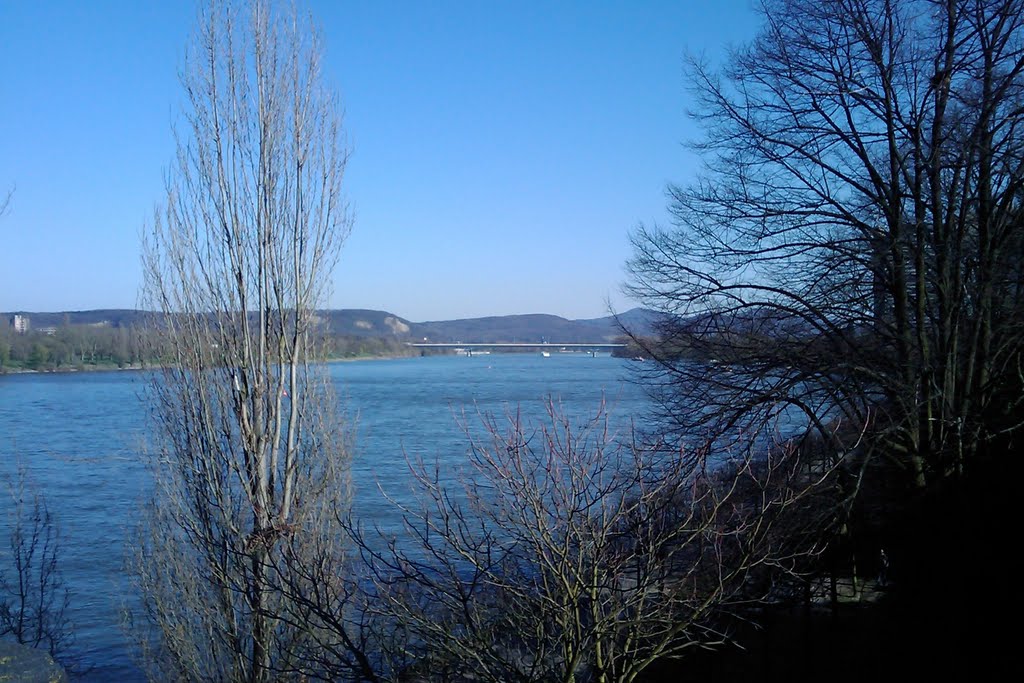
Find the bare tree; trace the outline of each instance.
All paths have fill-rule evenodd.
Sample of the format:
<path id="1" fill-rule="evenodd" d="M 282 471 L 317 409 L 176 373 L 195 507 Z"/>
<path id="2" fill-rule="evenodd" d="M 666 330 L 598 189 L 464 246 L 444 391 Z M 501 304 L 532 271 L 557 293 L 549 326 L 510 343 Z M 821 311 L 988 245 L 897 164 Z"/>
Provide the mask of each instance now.
<path id="1" fill-rule="evenodd" d="M 290 599 L 275 577 L 290 576 L 283 549 L 310 548 L 319 539 L 331 539 L 339 507 L 347 504 L 347 452 L 326 367 L 316 364 L 317 306 L 324 301 L 332 270 L 351 224 L 341 192 L 347 153 L 335 98 L 322 84 L 319 37 L 306 19 L 261 0 L 211 3 L 202 10 L 181 77 L 187 104 L 184 129 L 177 132 L 177 164 L 168 178 L 166 206 L 158 212 L 144 244 L 144 305 L 157 312 L 152 325 L 163 364 L 148 389 L 153 415 L 153 494 L 134 564 L 148 617 L 156 627 L 154 637 L 144 644 L 154 678 L 199 681 L 265 681 L 298 670 L 295 655 L 309 636 L 307 627 L 279 618 L 290 611 Z"/>
<path id="2" fill-rule="evenodd" d="M 790 452 L 781 448 L 774 459 L 758 459 L 753 450 L 736 455 L 726 470 L 705 465 L 694 471 L 683 454 L 645 448 L 610 433 L 604 410 L 580 425 L 551 406 L 547 422 L 534 431 L 513 414 L 504 425 L 492 417 L 485 418 L 485 434 L 472 440 L 467 464 L 454 472 L 420 462 L 411 465 L 414 504 L 395 503 L 404 513 L 405 531 L 399 537 L 356 532 L 357 543 L 369 562 L 371 587 L 361 619 L 373 636 L 381 680 L 518 681 L 633 681 L 653 665 L 727 640 L 728 615 L 763 598 L 771 570 L 796 571 L 802 558 L 817 551 L 796 533 L 796 514 L 818 481 L 804 476 Z M 310 612 L 313 618 L 344 623 L 344 614 L 323 609 L 333 603 L 326 599 Z"/>
<path id="3" fill-rule="evenodd" d="M 662 344 L 648 347 L 659 362 L 649 378 L 662 398 L 663 417 L 690 437 L 789 415 L 811 425 L 841 454 L 849 447 L 837 425 L 871 426 L 875 451 L 891 458 L 919 486 L 964 472 L 977 452 L 1018 427 L 1022 379 L 1022 294 L 1020 220 L 1024 212 L 1024 9 L 1020 0 L 767 0 L 762 4 L 765 26 L 756 40 L 736 52 L 721 72 L 695 60 L 691 65 L 693 98 L 707 136 L 695 148 L 706 158 L 705 174 L 691 185 L 670 187 L 673 229 L 645 228 L 635 232 L 629 291 L 646 305 L 662 312 Z"/>
<path id="4" fill-rule="evenodd" d="M 66 613 L 70 602 L 60 566 L 61 548 L 60 527 L 44 500 L 30 483 L 25 467 L 19 466 L 16 475 L 5 481 L 10 505 L 6 522 L 8 546 L 0 566 L 0 636 L 10 635 L 19 643 L 46 650 L 56 658 L 62 658 L 73 641 L 73 635 Z"/>

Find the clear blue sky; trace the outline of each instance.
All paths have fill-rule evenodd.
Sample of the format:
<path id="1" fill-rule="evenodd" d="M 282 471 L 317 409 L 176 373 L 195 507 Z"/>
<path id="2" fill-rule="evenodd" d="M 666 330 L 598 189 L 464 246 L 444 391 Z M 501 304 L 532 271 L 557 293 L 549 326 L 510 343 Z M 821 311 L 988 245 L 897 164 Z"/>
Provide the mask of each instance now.
<path id="1" fill-rule="evenodd" d="M 608 299 L 620 311 L 633 305 L 620 294 L 632 227 L 666 220 L 664 185 L 691 179 L 697 165 L 681 143 L 693 136 L 682 74 L 684 53 L 695 50 L 713 57 L 754 35 L 758 20 L 748 0 L 676 0 L 671 2 L 351 2 L 316 0 L 308 3 L 325 36 L 326 76 L 345 104 L 347 131 L 353 152 L 345 183 L 356 221 L 337 271 L 330 307 L 384 309 L 416 321 L 535 312 L 575 318 L 604 316 Z M 0 193 L 16 185 L 11 208 L 0 221 L 0 311 L 46 311 L 135 306 L 139 280 L 139 234 L 163 194 L 162 178 L 175 152 L 170 128 L 182 102 L 176 73 L 195 14 L 194 1 L 0 1 Z"/>

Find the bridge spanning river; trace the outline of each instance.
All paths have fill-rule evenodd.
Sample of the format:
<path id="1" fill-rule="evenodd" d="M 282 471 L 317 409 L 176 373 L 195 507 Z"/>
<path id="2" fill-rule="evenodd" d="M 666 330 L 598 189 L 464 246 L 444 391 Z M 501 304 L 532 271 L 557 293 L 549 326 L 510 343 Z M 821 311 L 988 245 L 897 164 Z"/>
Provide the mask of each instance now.
<path id="1" fill-rule="evenodd" d="M 408 343 L 408 346 L 419 348 L 448 349 L 516 349 L 567 350 L 612 350 L 618 348 L 625 348 L 627 344 L 598 342 L 586 343 L 536 343 L 514 342 L 476 343 L 445 343 L 423 342 L 421 343 Z"/>

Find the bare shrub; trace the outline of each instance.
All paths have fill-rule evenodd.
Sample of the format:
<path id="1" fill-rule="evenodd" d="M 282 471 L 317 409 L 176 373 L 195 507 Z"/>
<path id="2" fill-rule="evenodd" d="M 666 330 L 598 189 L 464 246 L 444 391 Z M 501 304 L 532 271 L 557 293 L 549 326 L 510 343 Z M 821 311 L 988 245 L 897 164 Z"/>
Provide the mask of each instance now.
<path id="1" fill-rule="evenodd" d="M 362 619 L 373 626 L 385 678 L 463 681 L 631 681 L 655 663 L 727 641 L 727 617 L 764 599 L 775 575 L 799 570 L 799 560 L 819 552 L 815 541 L 793 533 L 802 506 L 826 475 L 810 478 L 789 446 L 772 455 L 750 450 L 736 454 L 731 463 L 710 463 L 705 456 L 633 444 L 628 434 L 611 435 L 604 408 L 580 424 L 550 405 L 545 423 L 533 430 L 516 415 L 484 418 L 485 436 L 471 438 L 467 464 L 453 472 L 421 461 L 410 464 L 415 504 L 395 503 L 403 513 L 406 533 L 398 538 L 356 530 L 357 543 L 369 563 L 371 587 Z"/>
<path id="2" fill-rule="evenodd" d="M 60 565 L 62 547 L 60 528 L 47 503 L 31 483 L 25 467 L 19 466 L 16 475 L 5 480 L 9 505 L 6 522 L 7 548 L 0 558 L 0 636 L 10 636 L 19 643 L 46 650 L 57 659 L 65 656 L 74 639 L 67 613 L 70 601 Z"/>

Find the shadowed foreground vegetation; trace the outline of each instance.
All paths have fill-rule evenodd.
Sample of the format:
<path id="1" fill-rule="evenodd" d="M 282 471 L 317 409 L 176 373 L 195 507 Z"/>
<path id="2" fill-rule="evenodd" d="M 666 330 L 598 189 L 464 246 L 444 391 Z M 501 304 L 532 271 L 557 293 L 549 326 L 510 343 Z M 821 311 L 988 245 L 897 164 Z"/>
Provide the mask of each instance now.
<path id="1" fill-rule="evenodd" d="M 761 31 L 719 66 L 694 56 L 688 66 L 690 102 L 703 133 L 694 146 L 704 164 L 698 176 L 668 188 L 670 223 L 634 231 L 629 290 L 645 307 L 662 312 L 656 341 L 637 333 L 633 339 L 655 361 L 637 365 L 658 406 L 659 428 L 667 438 L 725 448 L 724 435 L 753 433 L 795 415 L 827 459 L 836 463 L 834 520 L 820 529 L 823 551 L 801 572 L 807 584 L 786 603 L 771 598 L 756 611 L 765 636 L 751 636 L 750 670 L 782 679 L 797 671 L 805 678 L 921 677 L 964 669 L 980 678 L 1011 663 L 1007 624 L 1016 619 L 1019 600 L 1009 568 L 1020 514 L 1014 505 L 1013 482 L 1019 481 L 1024 389 L 1024 135 L 1024 4 L 1017 0 L 763 0 Z M 876 582 L 883 568 L 888 585 L 864 604 L 842 602 L 842 582 Z M 827 579 L 824 617 L 815 598 L 821 577 Z"/>
<path id="2" fill-rule="evenodd" d="M 1024 666 L 1016 650 L 1015 620 L 1021 609 L 1015 542 L 1022 518 L 1015 489 L 1023 468 L 989 461 L 961 481 L 926 492 L 891 485 L 891 473 L 877 468 L 865 482 L 865 493 L 849 518 L 849 535 L 833 537 L 831 547 L 819 557 L 821 563 L 808 574 L 814 592 L 770 600 L 731 622 L 734 640 L 720 649 L 700 653 L 683 663 L 662 665 L 646 681 L 672 681 L 683 677 L 714 681 L 789 681 L 940 680 L 959 675 L 978 680 L 1009 680 L 1020 676 Z M 838 579 L 834 601 L 827 574 L 833 569 Z M 883 571 L 879 554 L 885 550 L 889 567 Z"/>

